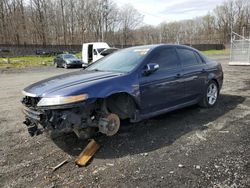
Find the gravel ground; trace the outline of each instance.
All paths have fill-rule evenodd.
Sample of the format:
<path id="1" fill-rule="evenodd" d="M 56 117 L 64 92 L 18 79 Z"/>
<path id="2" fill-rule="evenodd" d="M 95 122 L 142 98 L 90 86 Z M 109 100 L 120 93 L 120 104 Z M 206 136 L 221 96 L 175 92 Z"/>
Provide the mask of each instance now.
<path id="1" fill-rule="evenodd" d="M 223 66 L 225 77 L 223 88 L 217 106 L 211 109 L 204 109 L 197 106 L 190 107 L 163 115 L 135 124 L 124 123 L 118 134 L 112 137 L 99 136 L 95 138 L 102 146 L 91 162 L 87 167 L 78 168 L 74 164 L 75 159 L 88 142 L 78 141 L 72 134 L 52 140 L 44 135 L 31 138 L 22 124 L 23 118 L 20 101 L 22 89 L 29 84 L 48 77 L 75 70 L 56 69 L 52 67 L 38 69 L 12 70 L 0 70 L 0 165 L 0 187 L 224 187 L 249 187 L 250 181 L 250 67 L 227 66 L 228 58 L 221 56 L 215 56 Z M 55 166 L 66 158 L 70 161 L 53 173 L 51 167 Z"/>

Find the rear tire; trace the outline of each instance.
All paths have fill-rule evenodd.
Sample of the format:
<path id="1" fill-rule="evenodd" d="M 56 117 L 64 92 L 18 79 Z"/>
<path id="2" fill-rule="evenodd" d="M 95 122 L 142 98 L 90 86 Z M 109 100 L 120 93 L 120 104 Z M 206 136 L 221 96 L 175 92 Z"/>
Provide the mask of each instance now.
<path id="1" fill-rule="evenodd" d="M 199 104 L 201 107 L 210 108 L 216 105 L 219 95 L 219 89 L 218 85 L 215 81 L 211 80 L 208 84 L 206 88 L 206 93 L 205 91 L 204 95 L 199 103 Z"/>

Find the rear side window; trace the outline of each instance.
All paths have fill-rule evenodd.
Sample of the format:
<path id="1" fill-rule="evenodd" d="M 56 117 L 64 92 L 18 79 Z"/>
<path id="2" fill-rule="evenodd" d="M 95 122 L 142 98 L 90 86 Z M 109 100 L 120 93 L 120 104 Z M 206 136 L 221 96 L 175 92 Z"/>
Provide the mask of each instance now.
<path id="1" fill-rule="evenodd" d="M 202 60 L 200 59 L 198 59 L 197 54 L 194 53 L 197 53 L 193 51 L 188 49 L 180 48 L 182 49 L 177 49 L 177 50 L 179 54 L 179 56 L 183 66 L 190 66 L 197 65 L 202 63 Z"/>
<path id="2" fill-rule="evenodd" d="M 171 48 L 164 48 L 166 49 L 161 49 L 157 52 L 155 53 L 150 62 L 159 64 L 159 70 L 173 69 L 178 67 L 178 58 L 175 49 Z"/>
<path id="3" fill-rule="evenodd" d="M 194 52 L 196 56 L 198 63 L 201 64 L 204 62 L 200 55 L 196 52 Z"/>

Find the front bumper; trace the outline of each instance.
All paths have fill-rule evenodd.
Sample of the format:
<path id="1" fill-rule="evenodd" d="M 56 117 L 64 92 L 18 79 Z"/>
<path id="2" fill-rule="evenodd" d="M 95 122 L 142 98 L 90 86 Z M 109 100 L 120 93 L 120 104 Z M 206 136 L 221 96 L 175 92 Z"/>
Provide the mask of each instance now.
<path id="1" fill-rule="evenodd" d="M 89 127 L 96 127 L 97 125 L 92 121 L 91 116 L 91 112 L 95 105 L 95 99 L 88 99 L 82 102 L 78 102 L 69 104 L 53 106 L 45 107 L 38 107 L 37 105 L 40 100 L 40 97 L 30 96 L 26 95 L 22 100 L 23 107 L 22 111 L 25 116 L 25 120 L 23 123 L 27 126 L 29 134 L 32 136 L 40 134 L 46 130 L 58 132 L 71 132 L 77 129 L 83 129 Z"/>
<path id="2" fill-rule="evenodd" d="M 70 63 L 68 63 L 67 66 L 69 68 L 82 68 L 82 64 Z"/>
<path id="3" fill-rule="evenodd" d="M 38 135 L 42 133 L 45 127 L 43 126 L 38 126 L 40 125 L 44 125 L 44 123 L 46 120 L 46 114 L 44 112 L 36 110 L 37 109 L 29 108 L 24 106 L 22 110 L 22 111 L 25 116 L 25 121 L 22 122 L 27 126 L 27 128 L 29 133 L 32 137 L 36 135 Z"/>
<path id="4" fill-rule="evenodd" d="M 28 131 L 31 137 L 32 136 L 39 135 L 45 131 L 60 132 L 72 132 L 72 131 L 84 129 L 90 127 L 97 127 L 96 123 L 92 121 L 90 114 L 90 106 L 80 106 L 64 109 L 42 109 L 24 106 L 22 110 L 25 116 L 25 121 L 23 122 L 27 127 Z"/>

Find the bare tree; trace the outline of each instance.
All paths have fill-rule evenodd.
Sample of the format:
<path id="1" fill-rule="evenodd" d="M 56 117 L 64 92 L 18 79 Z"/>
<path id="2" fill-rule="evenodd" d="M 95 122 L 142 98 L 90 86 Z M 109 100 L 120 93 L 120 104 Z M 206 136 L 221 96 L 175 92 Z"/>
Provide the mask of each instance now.
<path id="1" fill-rule="evenodd" d="M 244 32 L 245 36 L 249 36 L 250 32 L 250 0 L 228 0 L 208 13 L 207 15 L 190 20 L 186 20 L 177 22 L 164 22 L 156 26 L 152 26 L 143 24 L 143 17 L 132 5 L 125 5 L 119 8 L 113 0 L 19 0 L 0 0 L 0 43 L 11 44 L 80 44 L 85 42 L 98 41 L 106 41 L 112 45 L 119 44 L 123 46 L 139 44 L 166 43 L 183 43 L 187 44 L 208 43 L 226 43 L 230 41 L 230 35 L 231 29 L 240 34 Z"/>
<path id="2" fill-rule="evenodd" d="M 128 4 L 126 5 L 124 5 L 121 9 L 120 16 L 121 24 L 120 22 L 122 33 L 122 43 L 123 45 L 127 45 L 128 41 L 131 37 L 131 31 L 137 27 L 142 24 L 143 18 L 143 17 L 135 8 Z"/>

